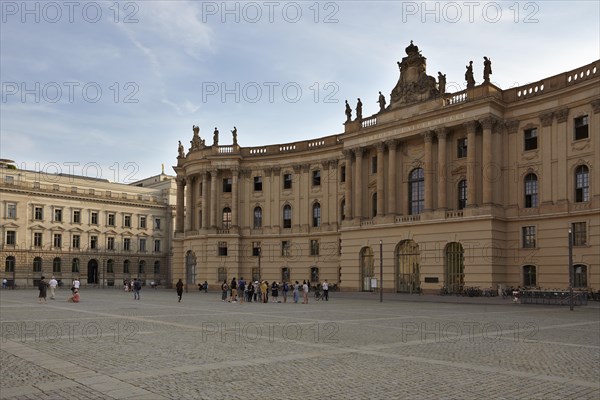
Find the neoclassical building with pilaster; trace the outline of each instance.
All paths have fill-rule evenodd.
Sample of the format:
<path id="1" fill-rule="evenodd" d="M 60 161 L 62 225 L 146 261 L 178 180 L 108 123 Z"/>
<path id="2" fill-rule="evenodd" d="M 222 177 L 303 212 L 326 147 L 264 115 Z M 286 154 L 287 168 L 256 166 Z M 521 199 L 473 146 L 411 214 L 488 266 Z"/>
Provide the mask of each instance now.
<path id="1" fill-rule="evenodd" d="M 443 287 L 454 293 L 468 286 L 496 289 L 500 286 L 567 288 L 571 279 L 573 287 L 600 290 L 600 172 L 595 169 L 600 165 L 600 61 L 522 86 L 503 90 L 491 83 L 486 69 L 481 85 L 474 84 L 473 76 L 466 76 L 467 90 L 446 94 L 444 82 L 427 75 L 425 58 L 411 42 L 399 66 L 401 75 L 388 100 L 380 95 L 380 112 L 363 118 L 361 110 L 347 109 L 343 133 L 298 142 L 245 148 L 237 145 L 237 129 L 233 130 L 233 144 L 219 145 L 219 132 L 215 130 L 212 145 L 200 137 L 200 128 L 195 126 L 188 151 L 181 144 L 176 166 L 177 194 L 175 233 L 173 242 L 172 281 L 182 278 L 188 285 L 206 281 L 213 285 L 236 276 L 254 280 L 330 282 L 347 291 L 366 291 L 382 285 L 386 292 L 438 292 Z M 572 243 L 572 267 L 569 267 L 569 237 Z"/>

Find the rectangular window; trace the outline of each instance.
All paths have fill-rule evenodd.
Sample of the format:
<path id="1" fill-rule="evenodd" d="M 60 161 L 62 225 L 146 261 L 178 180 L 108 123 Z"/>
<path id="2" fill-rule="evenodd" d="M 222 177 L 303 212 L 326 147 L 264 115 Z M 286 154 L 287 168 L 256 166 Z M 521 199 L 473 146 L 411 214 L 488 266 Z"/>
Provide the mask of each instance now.
<path id="1" fill-rule="evenodd" d="M 79 210 L 74 210 L 73 213 L 73 223 L 81 223 L 81 211 Z"/>
<path id="2" fill-rule="evenodd" d="M 42 247 L 43 243 L 43 238 L 42 233 L 38 232 L 35 232 L 34 235 L 34 246 L 37 247 Z"/>
<path id="3" fill-rule="evenodd" d="M 139 251 L 141 252 L 145 252 L 146 250 L 146 239 L 144 238 L 140 238 L 139 241 Z"/>
<path id="4" fill-rule="evenodd" d="M 115 226 L 115 220 L 116 222 L 115 214 L 113 213 L 109 213 L 107 216 L 107 225 L 110 226 Z"/>
<path id="5" fill-rule="evenodd" d="M 124 218 L 124 227 L 131 227 L 131 215 L 125 215 Z"/>
<path id="6" fill-rule="evenodd" d="M 43 208 L 41 207 L 35 207 L 34 210 L 34 219 L 37 220 L 43 220 Z"/>
<path id="7" fill-rule="evenodd" d="M 254 191 L 262 191 L 262 176 L 255 176 L 254 179 Z"/>
<path id="8" fill-rule="evenodd" d="M 589 121 L 587 115 L 584 116 L 575 118 L 574 121 L 574 140 L 579 140 L 583 139 L 588 138 L 589 133 L 588 132 Z"/>
<path id="9" fill-rule="evenodd" d="M 73 235 L 72 240 L 72 246 L 74 249 L 78 249 L 80 248 L 81 238 L 80 240 L 80 235 Z"/>
<path id="10" fill-rule="evenodd" d="M 261 255 L 261 242 L 253 242 L 252 255 L 252 256 L 257 257 L 260 255 Z"/>
<path id="11" fill-rule="evenodd" d="M 232 191 L 232 178 L 223 178 L 223 193 L 231 193 Z"/>
<path id="12" fill-rule="evenodd" d="M 91 212 L 90 219 L 90 224 L 95 225 L 99 224 L 98 223 L 98 212 Z"/>
<path id="13" fill-rule="evenodd" d="M 288 173 L 285 173 L 283 177 L 283 188 L 286 189 L 291 189 L 292 187 L 292 174 Z"/>
<path id="14" fill-rule="evenodd" d="M 218 255 L 221 256 L 227 256 L 227 242 L 218 242 Z"/>
<path id="15" fill-rule="evenodd" d="M 161 219 L 159 218 L 155 218 L 154 221 L 154 229 L 156 230 L 160 230 L 161 228 Z"/>
<path id="16" fill-rule="evenodd" d="M 320 186 L 321 184 L 321 177 L 320 170 L 314 170 L 312 174 L 312 185 L 315 186 Z"/>
<path id="17" fill-rule="evenodd" d="M 6 232 L 6 244 L 11 246 L 15 246 L 16 244 L 16 231 L 13 231 L 11 230 Z"/>
<path id="18" fill-rule="evenodd" d="M 91 236 L 90 239 L 90 248 L 93 249 L 97 249 L 98 247 L 98 237 L 96 236 Z"/>
<path id="19" fill-rule="evenodd" d="M 160 252 L 161 250 L 161 241 L 157 239 L 158 240 L 154 240 L 154 252 Z"/>
<path id="20" fill-rule="evenodd" d="M 525 151 L 537 149 L 538 145 L 537 140 L 537 128 L 533 128 L 531 129 L 526 129 L 524 132 L 524 149 Z"/>
<path id="21" fill-rule="evenodd" d="M 522 227 L 522 247 L 525 248 L 536 248 L 536 227 L 534 226 L 524 226 L 526 227 Z"/>
<path id="22" fill-rule="evenodd" d="M 459 138 L 457 141 L 457 158 L 463 158 L 467 157 L 467 138 Z"/>
<path id="23" fill-rule="evenodd" d="M 572 224 L 573 246 L 587 246 L 587 229 L 586 222 L 578 222 Z"/>
<path id="24" fill-rule="evenodd" d="M 107 240 L 107 249 L 110 250 L 115 250 L 115 238 L 113 237 L 108 237 Z"/>
<path id="25" fill-rule="evenodd" d="M 311 240 L 310 243 L 310 252 L 311 256 L 318 256 L 319 254 L 319 241 L 317 240 Z"/>
<path id="26" fill-rule="evenodd" d="M 146 216 L 140 216 L 139 219 L 139 228 L 144 229 L 146 228 Z"/>
<path id="27" fill-rule="evenodd" d="M 126 251 L 130 251 L 131 247 L 131 239 L 129 238 L 124 238 L 123 241 L 123 250 Z"/>
<path id="28" fill-rule="evenodd" d="M 6 206 L 6 218 L 9 219 L 16 219 L 17 215 L 17 207 L 16 203 L 7 203 Z"/>
<path id="29" fill-rule="evenodd" d="M 371 156 L 371 172 L 372 174 L 376 174 L 377 172 L 377 156 L 373 156 L 372 158 Z"/>
<path id="30" fill-rule="evenodd" d="M 62 234 L 54 234 L 53 239 L 53 244 L 55 248 L 61 248 L 62 244 Z"/>
<path id="31" fill-rule="evenodd" d="M 346 180 L 346 167 L 345 165 L 340 168 L 340 182 L 344 183 Z"/>
<path id="32" fill-rule="evenodd" d="M 281 244 L 281 255 L 282 257 L 286 257 L 290 256 L 291 248 L 291 242 L 289 241 L 282 241 Z"/>
<path id="33" fill-rule="evenodd" d="M 54 221 L 57 222 L 62 222 L 62 209 L 54 209 Z"/>

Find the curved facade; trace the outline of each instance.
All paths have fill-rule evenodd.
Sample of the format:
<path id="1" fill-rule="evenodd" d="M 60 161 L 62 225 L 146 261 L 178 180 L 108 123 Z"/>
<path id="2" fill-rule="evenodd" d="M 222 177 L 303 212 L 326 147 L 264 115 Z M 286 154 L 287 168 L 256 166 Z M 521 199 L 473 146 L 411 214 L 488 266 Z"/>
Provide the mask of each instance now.
<path id="1" fill-rule="evenodd" d="M 375 115 L 346 120 L 344 133 L 307 141 L 248 148 L 233 145 L 219 145 L 217 132 L 211 145 L 202 140 L 196 126 L 188 152 L 181 147 L 177 163 L 177 200 L 172 279 L 185 278 L 190 285 L 206 281 L 213 285 L 236 276 L 250 279 L 330 281 L 344 290 L 371 290 L 382 283 L 384 290 L 404 292 L 422 291 L 437 292 L 444 286 L 451 292 L 470 286 L 495 289 L 504 285 L 561 288 L 569 287 L 568 232 L 573 231 L 573 286 L 600 289 L 600 174 L 596 169 L 600 162 L 600 61 L 520 87 L 503 90 L 488 82 L 448 95 L 425 70 L 425 60 L 411 43 L 400 66 L 400 79 L 391 94 L 391 103 Z"/>

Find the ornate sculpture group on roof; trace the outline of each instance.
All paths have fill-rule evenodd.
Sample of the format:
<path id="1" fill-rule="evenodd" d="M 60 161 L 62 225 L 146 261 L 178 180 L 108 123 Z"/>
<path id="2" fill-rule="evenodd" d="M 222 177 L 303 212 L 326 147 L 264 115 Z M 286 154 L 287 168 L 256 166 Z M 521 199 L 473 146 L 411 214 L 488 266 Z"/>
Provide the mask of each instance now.
<path id="1" fill-rule="evenodd" d="M 190 141 L 191 145 L 190 151 L 197 150 L 198 150 L 202 149 L 206 147 L 205 142 L 199 135 L 199 129 L 201 129 L 197 126 L 193 125 L 193 130 L 194 134 L 191 143 Z"/>
<path id="2" fill-rule="evenodd" d="M 418 47 L 411 41 L 410 45 L 405 50 L 407 56 L 402 59 L 398 64 L 400 71 L 400 77 L 398 82 L 391 94 L 391 107 L 399 105 L 429 100 L 438 96 L 439 92 L 436 86 L 436 81 L 434 77 L 427 75 L 426 70 L 426 58 L 420 54 Z"/>

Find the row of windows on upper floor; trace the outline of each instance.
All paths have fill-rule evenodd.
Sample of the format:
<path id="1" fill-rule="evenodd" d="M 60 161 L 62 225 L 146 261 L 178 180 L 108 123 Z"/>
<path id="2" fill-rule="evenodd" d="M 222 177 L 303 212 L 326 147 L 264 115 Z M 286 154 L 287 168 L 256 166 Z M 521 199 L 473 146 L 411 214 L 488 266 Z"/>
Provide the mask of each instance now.
<path id="1" fill-rule="evenodd" d="M 574 118 L 574 140 L 580 140 L 589 138 L 589 119 L 587 115 Z M 538 135 L 537 128 L 530 128 L 523 131 L 523 147 L 524 151 L 534 150 L 538 148 Z M 467 137 L 456 138 L 456 155 L 457 159 L 467 158 Z M 312 170 L 311 183 L 313 187 L 317 187 L 321 185 L 321 170 Z M 283 178 L 283 190 L 292 189 L 293 181 L 293 175 L 290 173 L 284 173 Z M 263 191 L 263 181 L 262 176 L 255 176 L 253 179 L 253 191 L 258 192 Z M 224 178 L 222 192 L 227 193 L 232 192 L 232 178 Z M 372 156 L 370 164 L 370 174 L 377 174 L 378 163 L 377 156 Z M 346 172 L 346 166 L 340 167 L 340 182 L 345 182 Z"/>
<path id="2" fill-rule="evenodd" d="M 132 227 L 133 214 L 112 212 L 111 211 L 103 212 L 90 210 L 88 216 L 88 221 L 89 225 L 100 225 L 100 217 L 103 213 L 105 217 L 106 226 L 116 227 L 117 221 L 117 216 L 121 213 L 122 221 L 122 227 L 128 228 Z M 5 219 L 17 219 L 18 202 L 5 202 Z M 52 222 L 67 222 L 64 215 L 65 211 L 65 207 L 57 206 L 52 206 Z M 44 222 L 44 214 L 45 207 L 41 205 L 34 205 L 32 209 L 32 221 Z M 82 209 L 71 209 L 70 223 L 77 224 L 83 223 L 83 218 L 84 213 Z M 137 215 L 137 227 L 140 229 L 146 229 L 148 224 L 148 215 Z M 153 230 L 161 230 L 162 222 L 162 218 L 158 217 L 153 217 Z"/>
<path id="3" fill-rule="evenodd" d="M 424 183 L 424 169 L 416 168 L 409 175 L 409 192 L 408 197 L 410 214 L 414 215 L 424 212 L 424 194 L 425 190 Z M 590 200 L 589 175 L 589 168 L 585 165 L 580 165 L 575 168 L 575 190 L 574 197 L 576 202 L 586 202 Z M 538 179 L 536 174 L 530 173 L 524 177 L 524 208 L 538 208 Z M 457 183 L 457 209 L 462 210 L 467 206 L 467 180 L 462 179 Z M 286 203 L 282 210 L 282 216 L 283 228 L 291 228 L 292 222 L 292 206 Z M 312 227 L 321 227 L 321 206 L 318 201 L 312 204 Z M 263 219 L 263 212 L 261 206 L 256 206 L 253 211 L 253 229 L 262 229 Z M 230 229 L 232 225 L 232 213 L 231 208 L 225 207 L 222 212 L 222 229 Z M 372 218 L 377 215 L 377 193 L 373 193 L 371 201 Z M 341 219 L 345 220 L 345 200 L 341 200 L 340 213 Z"/>
<path id="4" fill-rule="evenodd" d="M 5 260 L 5 273 L 14 273 L 16 266 L 16 258 L 13 256 L 8 256 Z M 63 262 L 59 256 L 52 259 L 52 273 L 58 274 L 63 272 L 62 267 Z M 43 269 L 43 261 L 42 257 L 35 257 L 33 261 L 32 270 L 33 273 L 42 273 Z M 73 258 L 71 261 L 71 273 L 81 273 L 81 263 L 79 258 Z M 114 260 L 110 259 L 106 261 L 106 273 L 109 274 L 115 273 L 116 268 L 116 264 Z M 137 274 L 146 274 L 146 260 L 139 260 L 137 266 Z M 127 259 L 123 261 L 122 270 L 124 274 L 129 274 L 131 267 L 131 261 Z M 153 265 L 154 274 L 160 274 L 161 268 L 160 261 L 156 260 Z"/>
<path id="5" fill-rule="evenodd" d="M 130 251 L 147 253 L 147 242 L 152 243 L 152 239 L 142 238 L 137 238 L 137 248 L 135 247 L 133 239 L 128 237 L 123 238 L 120 247 L 115 236 L 108 236 L 105 243 L 104 250 L 117 251 Z M 71 245 L 70 250 L 98 250 L 102 249 L 98 235 L 89 235 L 89 243 L 87 248 L 83 246 L 81 235 L 77 234 L 71 234 Z M 15 247 L 19 244 L 16 230 L 6 230 L 5 235 L 5 243 L 7 247 Z M 53 233 L 51 237 L 52 239 L 51 248 L 61 250 L 64 244 L 62 233 Z M 33 232 L 33 248 L 40 249 L 44 248 L 44 236 L 42 232 Z M 161 239 L 154 239 L 154 253 L 161 252 Z"/>

